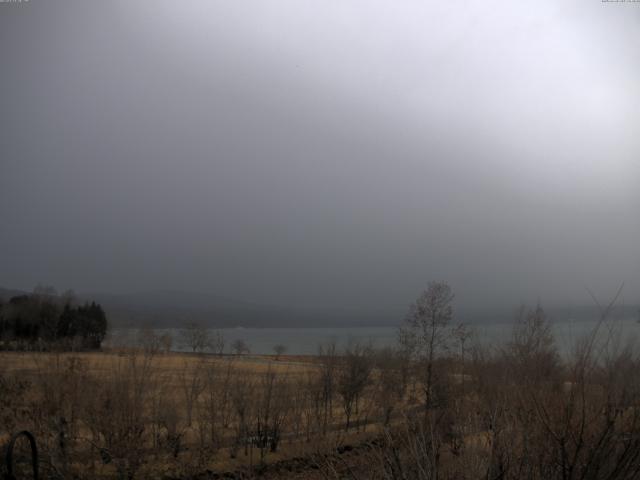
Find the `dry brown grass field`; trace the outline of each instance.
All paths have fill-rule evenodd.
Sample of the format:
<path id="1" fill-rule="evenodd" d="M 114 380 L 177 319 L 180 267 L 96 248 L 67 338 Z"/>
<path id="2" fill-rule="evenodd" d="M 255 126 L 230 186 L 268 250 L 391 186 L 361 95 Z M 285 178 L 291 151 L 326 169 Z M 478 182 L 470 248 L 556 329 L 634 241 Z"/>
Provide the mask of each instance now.
<path id="1" fill-rule="evenodd" d="M 359 412 L 350 414 L 351 424 L 347 430 L 344 409 L 336 393 L 323 393 L 323 358 L 298 356 L 223 356 L 199 354 L 149 352 L 134 349 L 123 349 L 118 351 L 85 353 L 17 352 L 0 352 L 0 374 L 3 380 L 2 400 L 4 427 L 0 438 L 5 442 L 11 432 L 26 429 L 35 433 L 39 443 L 45 471 L 54 476 L 80 475 L 95 478 L 131 477 L 146 478 L 162 475 L 186 476 L 202 472 L 251 472 L 258 466 L 263 475 L 272 475 L 265 468 L 294 459 L 308 478 L 318 469 L 311 457 L 350 444 L 363 443 L 378 432 L 379 412 L 374 411 L 373 384 L 367 385 L 368 393 L 359 402 Z M 330 360 L 337 363 L 338 356 L 331 356 Z"/>
<path id="2" fill-rule="evenodd" d="M 35 435 L 40 451 L 39 465 L 44 479 L 213 479 L 217 478 L 434 480 L 441 479 L 630 480 L 640 475 L 640 358 L 636 348 L 595 332 L 576 342 L 574 352 L 564 359 L 559 356 L 544 312 L 539 308 L 524 313 L 507 344 L 490 348 L 475 344 L 463 326 L 449 331 L 437 316 L 425 316 L 423 310 L 401 330 L 398 348 L 378 351 L 356 343 L 339 352 L 333 345 L 322 345 L 317 356 L 268 356 L 167 353 L 157 347 L 157 342 L 143 342 L 139 348 L 124 347 L 100 352 L 0 352 L 0 440 L 5 444 L 12 433 L 26 429 Z M 28 468 L 25 455 L 18 455 L 18 469 Z M 605 314 L 599 328 L 609 332 Z M 438 303 L 442 291 L 426 300 Z"/>

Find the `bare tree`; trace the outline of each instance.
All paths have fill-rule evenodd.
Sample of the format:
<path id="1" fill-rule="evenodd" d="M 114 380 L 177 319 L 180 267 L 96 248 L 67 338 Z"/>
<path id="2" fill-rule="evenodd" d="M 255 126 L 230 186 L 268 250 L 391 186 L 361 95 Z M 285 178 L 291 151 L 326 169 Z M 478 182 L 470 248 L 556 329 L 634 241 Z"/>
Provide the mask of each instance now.
<path id="1" fill-rule="evenodd" d="M 333 401 L 338 365 L 338 359 L 335 341 L 331 341 L 325 345 L 319 345 L 318 355 L 320 366 L 320 370 L 318 378 L 322 409 L 322 417 L 321 422 L 323 435 L 326 434 L 329 423 L 333 416 Z"/>
<path id="2" fill-rule="evenodd" d="M 214 362 L 207 365 L 204 381 L 204 398 L 202 414 L 200 421 L 209 431 L 209 439 L 215 449 L 221 444 L 223 437 L 223 430 L 229 426 L 232 411 L 231 390 L 232 379 L 236 373 L 234 367 L 230 356 L 227 362 Z"/>
<path id="3" fill-rule="evenodd" d="M 458 326 L 453 329 L 452 334 L 454 341 L 456 344 L 456 355 L 458 358 L 460 365 L 460 379 L 461 393 L 463 396 L 465 392 L 466 374 L 467 376 L 466 367 L 466 360 L 469 346 L 468 345 L 469 341 L 473 338 L 473 331 L 468 328 L 465 324 L 460 323 Z"/>
<path id="4" fill-rule="evenodd" d="M 173 343 L 173 337 L 170 333 L 166 332 L 162 334 L 161 334 L 159 338 L 159 342 L 162 349 L 165 354 L 166 354 L 170 353 Z"/>
<path id="5" fill-rule="evenodd" d="M 212 332 L 210 345 L 213 351 L 216 355 L 222 356 L 224 352 L 225 342 L 224 336 L 218 329 Z"/>
<path id="6" fill-rule="evenodd" d="M 375 398 L 376 403 L 382 412 L 384 426 L 388 425 L 394 410 L 402 407 L 401 403 L 405 393 L 406 385 L 406 380 L 402 379 L 405 374 L 405 357 L 398 351 L 388 348 L 375 352 L 374 360 L 377 376 Z"/>
<path id="7" fill-rule="evenodd" d="M 237 339 L 232 343 L 231 347 L 233 352 L 237 355 L 241 355 L 245 353 L 249 353 L 250 349 L 248 345 L 245 341 L 241 339 Z"/>
<path id="8" fill-rule="evenodd" d="M 550 381 L 558 373 L 559 365 L 559 357 L 551 330 L 551 326 L 542 307 L 538 305 L 535 309 L 529 310 L 523 306 L 518 313 L 518 319 L 514 328 L 512 340 L 507 346 L 506 354 L 509 359 L 509 363 L 514 371 L 511 377 L 517 382 L 537 382 L 545 379 Z"/>
<path id="9" fill-rule="evenodd" d="M 234 409 L 234 414 L 233 427 L 235 431 L 234 439 L 230 449 L 230 457 L 235 458 L 240 447 L 244 445 L 245 449 L 245 455 L 247 455 L 249 446 L 247 441 L 250 433 L 250 428 L 249 424 L 254 409 L 255 383 L 254 379 L 246 375 L 235 375 L 230 386 L 231 403 Z"/>
<path id="10" fill-rule="evenodd" d="M 285 353 L 287 349 L 286 346 L 285 346 L 281 344 L 278 344 L 273 347 L 274 352 L 276 355 L 276 360 L 279 360 L 280 356 L 284 354 Z"/>
<path id="11" fill-rule="evenodd" d="M 262 376 L 262 380 L 254 397 L 255 405 L 254 415 L 255 415 L 253 432 L 254 442 L 259 447 L 260 453 L 260 459 L 263 463 L 267 449 L 268 447 L 271 452 L 276 452 L 280 441 L 283 426 L 288 410 L 289 403 L 288 402 L 289 394 L 287 386 L 288 384 L 288 379 L 280 375 L 275 371 L 270 369 Z"/>
<path id="12" fill-rule="evenodd" d="M 139 348 L 141 348 L 145 353 L 154 355 L 161 351 L 161 345 L 160 338 L 155 329 L 147 326 L 139 329 L 136 334 L 136 342 Z"/>
<path id="13" fill-rule="evenodd" d="M 181 336 L 183 344 L 189 348 L 194 353 L 200 353 L 211 347 L 211 340 L 209 332 L 206 328 L 199 324 L 195 323 L 188 323 L 181 331 Z"/>
<path id="14" fill-rule="evenodd" d="M 439 354 L 443 352 L 446 346 L 448 333 L 447 328 L 453 317 L 452 303 L 454 296 L 450 286 L 443 282 L 431 282 L 426 290 L 422 293 L 411 307 L 405 321 L 405 326 L 400 328 L 399 335 L 401 344 L 421 363 L 424 370 L 423 381 L 425 400 L 425 407 L 427 411 L 435 405 L 434 387 L 439 379 L 435 371 L 435 361 Z"/>
<path id="15" fill-rule="evenodd" d="M 191 362 L 185 357 L 182 370 L 178 376 L 179 384 L 183 394 L 185 410 L 186 410 L 186 424 L 190 427 L 192 423 L 194 407 L 197 403 L 199 398 L 205 387 L 204 371 L 205 367 L 203 360 L 196 361 L 196 363 Z"/>
<path id="16" fill-rule="evenodd" d="M 349 430 L 352 414 L 358 412 L 359 400 L 369 382 L 372 368 L 371 353 L 371 348 L 362 346 L 356 343 L 346 349 L 343 360 L 338 371 L 338 391 L 341 397 L 346 420 L 345 427 L 345 431 Z"/>
<path id="17" fill-rule="evenodd" d="M 66 290 L 60 294 L 60 298 L 62 305 L 70 305 L 70 306 L 75 304 L 77 300 L 77 296 L 75 292 L 71 289 Z"/>

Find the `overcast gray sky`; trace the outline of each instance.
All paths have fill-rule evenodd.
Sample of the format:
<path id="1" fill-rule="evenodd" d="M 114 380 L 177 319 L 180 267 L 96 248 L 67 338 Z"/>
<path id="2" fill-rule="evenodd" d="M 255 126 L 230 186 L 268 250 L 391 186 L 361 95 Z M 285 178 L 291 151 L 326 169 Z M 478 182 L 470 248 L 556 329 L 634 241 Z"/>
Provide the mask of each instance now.
<path id="1" fill-rule="evenodd" d="M 580 1 L 360 1 L 32 0 L 25 3 L 0 3 L 0 285 L 27 289 L 40 282 L 81 291 L 124 292 L 157 289 L 191 290 L 274 304 L 387 307 L 408 304 L 430 280 L 448 280 L 462 304 L 474 305 L 543 300 L 588 303 L 585 286 L 607 297 L 625 280 L 625 301 L 640 301 L 640 4 Z"/>

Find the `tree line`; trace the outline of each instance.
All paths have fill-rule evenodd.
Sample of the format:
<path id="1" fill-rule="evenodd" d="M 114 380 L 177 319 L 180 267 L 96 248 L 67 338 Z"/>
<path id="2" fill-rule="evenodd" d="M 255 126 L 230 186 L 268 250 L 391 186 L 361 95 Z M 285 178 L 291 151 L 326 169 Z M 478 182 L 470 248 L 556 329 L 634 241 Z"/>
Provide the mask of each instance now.
<path id="1" fill-rule="evenodd" d="M 108 324 L 107 318 L 102 306 L 94 302 L 77 304 L 74 293 L 69 290 L 60 296 L 50 287 L 36 287 L 32 293 L 13 296 L 5 303 L 0 300 L 0 348 L 11 350 L 49 349 L 54 346 L 66 349 L 83 350 L 99 349 L 106 335 Z"/>

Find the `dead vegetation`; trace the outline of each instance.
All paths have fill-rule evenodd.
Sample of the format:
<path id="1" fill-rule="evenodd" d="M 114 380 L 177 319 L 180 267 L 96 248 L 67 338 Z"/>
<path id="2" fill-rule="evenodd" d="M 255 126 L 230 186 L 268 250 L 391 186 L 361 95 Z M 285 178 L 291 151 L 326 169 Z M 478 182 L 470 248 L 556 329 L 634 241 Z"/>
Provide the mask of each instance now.
<path id="1" fill-rule="evenodd" d="M 268 478 L 436 479 L 632 479 L 640 473 L 640 358 L 634 347 L 617 342 L 607 315 L 613 303 L 604 309 L 597 331 L 578 342 L 571 356 L 560 357 L 542 307 L 520 311 L 510 343 L 494 348 L 479 347 L 465 327 L 450 328 L 452 295 L 449 289 L 435 283 L 416 303 L 400 336 L 399 348 L 378 351 L 356 342 L 340 353 L 333 344 L 323 345 L 316 357 L 290 359 L 277 352 L 278 359 L 238 355 L 170 354 L 166 341 L 148 330 L 140 333 L 138 347 L 99 353 L 2 353 L 0 359 L 0 415 L 3 444 L 11 433 L 24 429 L 34 432 L 41 450 L 40 467 L 46 478 L 213 478 L 228 471 L 227 478 L 261 476 Z M 192 331 L 195 352 L 204 341 L 200 331 Z"/>

